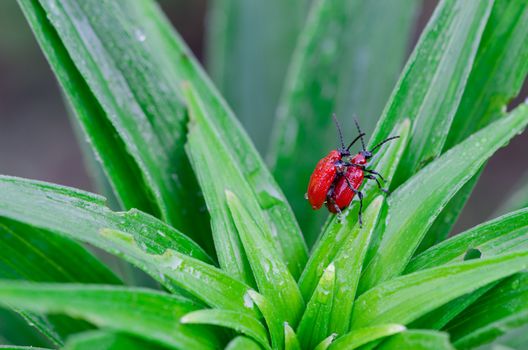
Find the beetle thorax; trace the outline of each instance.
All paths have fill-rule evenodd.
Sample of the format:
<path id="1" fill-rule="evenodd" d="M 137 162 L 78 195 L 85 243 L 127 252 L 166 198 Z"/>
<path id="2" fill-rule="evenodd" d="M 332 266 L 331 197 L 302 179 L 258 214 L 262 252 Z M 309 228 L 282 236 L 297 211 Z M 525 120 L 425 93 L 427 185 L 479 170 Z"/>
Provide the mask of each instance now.
<path id="1" fill-rule="evenodd" d="M 352 158 L 350 162 L 353 164 L 360 165 L 364 165 L 367 163 L 366 158 L 362 153 L 358 153 Z"/>

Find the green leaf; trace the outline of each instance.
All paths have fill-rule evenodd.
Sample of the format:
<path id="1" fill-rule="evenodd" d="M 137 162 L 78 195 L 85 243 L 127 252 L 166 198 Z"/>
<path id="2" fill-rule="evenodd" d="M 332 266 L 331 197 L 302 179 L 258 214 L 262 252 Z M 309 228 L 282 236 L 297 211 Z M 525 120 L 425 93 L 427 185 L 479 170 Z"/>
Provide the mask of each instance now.
<path id="1" fill-rule="evenodd" d="M 314 292 L 307 305 L 297 330 L 302 347 L 306 349 L 312 349 L 329 335 L 329 329 L 331 313 L 334 306 L 335 282 L 335 277 L 336 273 L 334 263 L 331 263 L 324 271 Z"/>
<path id="2" fill-rule="evenodd" d="M 441 329 L 453 319 L 472 304 L 485 293 L 500 282 L 496 281 L 465 295 L 460 296 L 428 313 L 409 324 L 409 328 L 425 328 L 439 330 Z"/>
<path id="3" fill-rule="evenodd" d="M 44 282 L 66 282 L 120 284 L 120 280 L 103 264 L 84 248 L 75 242 L 46 231 L 41 230 L 6 219 L 0 217 L 0 244 L 2 251 L 0 258 L 0 278 L 7 279 L 24 280 Z M 63 345 L 63 338 L 70 334 L 85 330 L 87 327 L 86 323 L 70 319 L 66 323 L 56 319 L 19 311 L 23 317 L 55 345 Z"/>
<path id="4" fill-rule="evenodd" d="M 152 20 L 148 29 L 152 31 L 152 37 L 159 46 L 156 55 L 164 58 L 169 66 L 166 73 L 179 88 L 183 86 L 182 82 L 189 82 L 196 90 L 196 94 L 203 102 L 203 106 L 207 112 L 203 116 L 208 118 L 207 122 L 222 141 L 228 146 L 227 150 L 253 191 L 260 206 L 266 214 L 272 232 L 280 233 L 278 239 L 284 253 L 287 257 L 288 266 L 294 275 L 298 276 L 305 264 L 307 257 L 307 249 L 292 211 L 282 192 L 249 138 L 223 99 L 214 87 L 188 49 L 173 30 L 169 22 L 151 0 L 136 1 L 128 0 L 132 3 L 126 5 L 131 7 L 138 6 L 138 11 Z"/>
<path id="5" fill-rule="evenodd" d="M 43 282 L 68 282 L 114 284 L 121 284 L 120 280 L 103 264 L 82 246 L 73 241 L 44 230 L 39 229 L 10 220 L 0 218 L 0 244 L 2 251 L 0 258 L 0 279 L 16 279 Z"/>
<path id="6" fill-rule="evenodd" d="M 243 336 L 238 336 L 228 343 L 225 349 L 226 350 L 261 350 L 261 348 L 258 343 L 251 339 Z"/>
<path id="7" fill-rule="evenodd" d="M 385 324 L 376 326 L 357 329 L 337 338 L 335 342 L 333 342 L 329 349 L 332 350 L 352 350 L 370 342 L 402 332 L 406 330 L 406 327 L 398 324 Z"/>
<path id="8" fill-rule="evenodd" d="M 370 146 L 379 143 L 391 133 L 397 123 L 405 118 L 410 118 L 413 123 L 413 136 L 398 170 L 397 177 L 393 187 L 401 183 L 415 171 L 440 153 L 459 102 L 478 47 L 481 35 L 492 5 L 492 1 L 479 1 L 466 4 L 452 0 L 444 0 L 439 4 L 408 61 L 370 140 Z"/>
<path id="9" fill-rule="evenodd" d="M 499 120 L 481 130 L 447 152 L 423 169 L 395 191 L 388 199 L 389 208 L 386 220 L 387 225 L 379 248 L 367 267 L 361 279 L 359 290 L 363 292 L 380 283 L 400 274 L 404 269 L 429 228 L 446 204 L 469 179 L 479 170 L 482 165 L 495 151 L 506 143 L 514 136 L 523 131 L 528 121 L 528 105 L 523 104 L 510 113 L 508 117 Z"/>
<path id="10" fill-rule="evenodd" d="M 518 95 L 528 71 L 528 46 L 524 44 L 528 38 L 528 3 L 521 1 L 495 0 L 494 5 L 481 40 L 477 55 L 462 98 L 443 150 L 449 149 L 473 133 L 495 120 L 506 115 L 506 108 L 511 99 Z M 421 247 L 426 248 L 445 239 L 449 233 L 481 174 L 479 172 L 473 179 L 469 181 L 451 201 L 431 227 Z M 520 206 L 501 212 L 504 213 L 521 208 Z"/>
<path id="11" fill-rule="evenodd" d="M 349 331 L 350 319 L 356 294 L 357 287 L 360 277 L 364 260 L 370 241 L 372 235 L 376 226 L 384 200 L 383 196 L 379 196 L 373 200 L 365 212 L 364 223 L 363 227 L 356 226 L 344 242 L 339 252 L 334 261 L 336 270 L 336 284 L 334 294 L 334 306 L 331 311 L 329 328 L 331 332 L 339 334 L 344 334 Z"/>
<path id="12" fill-rule="evenodd" d="M 308 6 L 310 2 L 306 0 L 283 1 L 279 0 L 266 1 L 218 0 L 209 3 L 209 14 L 207 26 L 207 60 L 209 71 L 215 83 L 237 115 L 261 153 L 266 149 L 273 119 L 269 117 L 274 114 L 286 71 L 297 37 L 304 22 Z"/>
<path id="13" fill-rule="evenodd" d="M 286 321 L 284 324 L 284 326 L 285 350 L 301 350 L 301 347 L 297 336 L 295 332 Z"/>
<path id="14" fill-rule="evenodd" d="M 213 307 L 256 312 L 253 308 L 244 306 L 244 297 L 249 287 L 228 276 L 225 272 L 208 264 L 210 260 L 200 247 L 175 229 L 148 215 L 135 210 L 124 213 L 114 213 L 104 206 L 102 197 L 65 187 L 11 177 L 0 177 L 0 197 L 6 201 L 0 201 L 0 216 L 7 217 L 41 229 L 46 230 L 93 245 L 128 261 L 149 274 L 172 291 L 184 289 Z"/>
<path id="15" fill-rule="evenodd" d="M 70 337 L 63 348 L 63 350 L 91 350 L 95 349 L 100 350 L 136 350 L 145 349 L 162 350 L 164 348 L 139 338 L 133 337 L 124 333 L 115 332 L 107 330 L 97 330 L 77 334 Z"/>
<path id="16" fill-rule="evenodd" d="M 19 0 L 20 4 L 64 90 L 88 139 L 102 163 L 118 197 L 125 208 L 138 208 L 161 218 L 179 228 L 197 233 L 198 238 L 206 229 L 205 222 L 200 219 L 198 190 L 183 149 L 185 138 L 185 112 L 174 81 L 167 72 L 165 58 L 160 56 L 157 42 L 149 28 L 151 19 L 132 1 L 112 2 L 89 1 Z"/>
<path id="17" fill-rule="evenodd" d="M 96 246 L 108 244 L 99 233 L 103 229 L 117 230 L 132 235 L 145 250 L 155 254 L 161 254 L 167 249 L 172 249 L 205 261 L 212 261 L 199 246 L 180 232 L 149 215 L 136 210 L 132 210 L 128 212 L 113 212 L 104 205 L 104 198 L 90 193 L 62 186 L 12 177 L 0 176 L 0 196 L 3 200 L 0 204 L 0 216 L 87 242 Z M 51 211 L 55 215 L 48 215 Z"/>
<path id="18" fill-rule="evenodd" d="M 463 260 L 467 252 L 471 249 L 477 249 L 483 257 L 488 255 L 500 253 L 506 250 L 502 246 L 506 244 L 507 251 L 522 250 L 525 246 L 519 243 L 528 239 L 528 208 L 503 216 L 477 226 L 463 233 L 457 235 L 428 249 L 428 250 L 413 258 L 405 269 L 404 273 L 409 273 L 428 268 Z"/>
<path id="19" fill-rule="evenodd" d="M 444 328 L 451 334 L 455 346 L 459 349 L 469 349 L 489 342 L 508 331 L 519 327 L 528 323 L 528 273 L 524 272 L 513 276 L 503 282 L 488 292 Z"/>
<path id="20" fill-rule="evenodd" d="M 189 126 L 188 143 L 186 148 L 204 193 L 211 216 L 213 236 L 221 267 L 227 271 L 233 276 L 247 283 L 251 283 L 253 278 L 235 228 L 229 214 L 225 198 L 225 191 L 229 190 L 238 193 L 259 227 L 266 240 L 270 243 L 275 251 L 273 255 L 279 255 L 288 266 L 294 276 L 298 277 L 306 260 L 306 249 L 299 230 L 292 236 L 285 232 L 279 231 L 273 236 L 272 231 L 278 228 L 272 221 L 268 219 L 265 210 L 258 204 L 258 198 L 238 166 L 236 160 L 229 151 L 229 147 L 215 130 L 213 126 L 208 120 L 207 111 L 201 98 L 197 94 L 191 84 L 185 90 L 191 121 Z M 212 168 L 215 172 L 215 176 L 211 177 Z"/>
<path id="21" fill-rule="evenodd" d="M 196 304 L 184 298 L 144 289 L 105 286 L 65 284 L 41 284 L 4 281 L 0 281 L 0 303 L 4 306 L 8 305 L 36 312 L 51 313 L 62 313 L 75 317 L 85 319 L 100 327 L 108 327 L 117 331 L 121 331 L 174 348 L 205 349 L 217 349 L 220 344 L 214 332 L 210 328 L 199 326 L 187 326 L 179 323 L 179 319 L 184 315 L 198 308 Z"/>
<path id="22" fill-rule="evenodd" d="M 288 270 L 285 264 L 277 255 L 270 240 L 270 236 L 263 230 L 264 228 L 257 223 L 252 215 L 236 195 L 228 190 L 226 190 L 227 203 L 251 266 L 253 273 L 261 294 L 269 300 L 277 310 L 277 314 L 285 321 L 295 325 L 299 320 L 304 307 L 304 302 L 295 280 Z"/>
<path id="23" fill-rule="evenodd" d="M 258 342 L 266 349 L 271 349 L 268 343 L 267 331 L 265 327 L 255 318 L 239 312 L 219 309 L 205 309 L 194 311 L 182 317 L 180 321 L 184 324 L 203 324 L 214 325 L 222 327 L 230 328 L 239 333 L 249 336 Z"/>
<path id="24" fill-rule="evenodd" d="M 44 319 L 44 316 L 40 315 L 36 315 L 31 319 L 27 318 L 27 313 L 20 311 L 16 312 L 12 310 L 0 308 L 0 343 L 11 344 L 31 344 L 37 347 L 51 346 L 58 347 L 62 346 L 62 340 L 60 336 L 49 327 L 41 329 L 40 324 L 47 324 L 43 321 L 37 322 Z M 33 323 L 33 319 L 37 321 Z M 35 327 L 31 326 L 32 323 Z"/>
<path id="25" fill-rule="evenodd" d="M 352 329 L 362 327 L 386 323 L 397 323 L 406 325 L 432 310 L 460 296 L 473 291 L 489 283 L 517 272 L 526 268 L 528 263 L 528 251 L 511 253 L 483 259 L 476 259 L 424 270 L 390 280 L 379 285 L 360 296 L 356 301 L 352 316 Z"/>
<path id="26" fill-rule="evenodd" d="M 315 350 L 327 350 L 337 336 L 336 334 L 332 334 L 319 343 L 314 349 Z"/>
<path id="27" fill-rule="evenodd" d="M 308 179 L 318 158 L 336 146 L 337 135 L 331 117 L 334 111 L 342 112 L 343 130 L 354 130 L 352 116 L 357 113 L 361 121 L 372 130 L 372 120 L 376 120 L 401 67 L 417 1 L 409 0 L 390 2 L 377 0 L 369 1 L 328 1 L 318 0 L 313 2 L 308 19 L 294 52 L 277 112 L 269 155 L 275 176 L 292 204 L 309 243 L 315 240 L 324 213 L 314 214 L 304 199 Z M 392 57 L 389 63 L 385 58 L 389 53 Z M 390 32 L 390 45 L 385 39 Z"/>
<path id="28" fill-rule="evenodd" d="M 398 350 L 402 349 L 425 350 L 453 350 L 455 349 L 450 342 L 448 334 L 441 332 L 426 330 L 409 330 L 393 336 L 383 343 L 376 349 L 385 350 Z"/>
<path id="29" fill-rule="evenodd" d="M 256 316 L 259 314 L 250 301 L 249 287 L 241 282 L 231 277 L 222 270 L 211 265 L 172 250 L 168 250 L 161 255 L 153 255 L 146 253 L 140 248 L 131 235 L 119 231 L 105 230 L 100 233 L 110 242 L 117 245 L 121 250 L 126 252 L 123 258 L 143 269 L 157 279 L 170 290 L 180 292 L 180 288 L 189 294 L 199 299 L 212 307 L 238 311 Z"/>
<path id="30" fill-rule="evenodd" d="M 351 233 L 357 222 L 357 213 L 359 206 L 357 201 L 353 201 L 344 219 L 340 220 L 332 217 L 323 230 L 319 239 L 316 243 L 299 281 L 299 285 L 305 299 L 308 300 L 316 286 L 324 268 L 335 258 L 343 243 Z M 408 140 L 410 125 L 408 118 L 397 129 L 397 135 L 400 135 L 400 139 L 390 143 L 380 156 L 379 160 L 376 164 L 375 168 L 383 174 L 386 179 L 386 185 L 390 184 L 390 182 Z M 364 200 L 365 207 L 380 193 L 375 182 L 366 182 L 361 191 L 365 193 Z"/>
<path id="31" fill-rule="evenodd" d="M 260 294 L 252 290 L 248 290 L 248 294 L 256 305 L 262 314 L 265 320 L 267 325 L 268 331 L 270 335 L 272 347 L 274 349 L 282 349 L 284 346 L 284 322 L 280 316 L 277 309 L 264 297 Z"/>

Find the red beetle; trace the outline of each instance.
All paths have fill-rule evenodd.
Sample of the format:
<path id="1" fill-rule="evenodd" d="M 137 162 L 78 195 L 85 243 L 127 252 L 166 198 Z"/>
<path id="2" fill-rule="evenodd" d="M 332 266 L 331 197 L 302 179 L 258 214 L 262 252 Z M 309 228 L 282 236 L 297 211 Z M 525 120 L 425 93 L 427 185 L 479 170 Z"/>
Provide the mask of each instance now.
<path id="1" fill-rule="evenodd" d="M 398 138 L 400 136 L 389 137 L 377 145 L 370 151 L 366 151 L 363 137 L 365 134 L 361 130 L 357 121 L 355 121 L 359 135 L 345 148 L 339 124 L 334 114 L 334 120 L 337 127 L 341 143 L 341 148 L 331 151 L 327 156 L 320 160 L 310 178 L 310 181 L 308 186 L 307 197 L 314 210 L 321 208 L 326 202 L 326 206 L 330 212 L 340 214 L 342 210 L 349 206 L 355 194 L 357 194 L 360 201 L 359 216 L 359 223 L 362 224 L 362 217 L 361 217 L 363 202 L 363 194 L 359 189 L 365 178 L 375 180 L 378 186 L 382 191 L 387 192 L 387 190 L 382 188 L 381 184 L 376 176 L 384 181 L 383 177 L 378 172 L 366 168 L 368 162 L 372 157 L 374 151 L 388 141 Z M 353 144 L 361 139 L 362 151 L 351 157 L 350 150 Z"/>

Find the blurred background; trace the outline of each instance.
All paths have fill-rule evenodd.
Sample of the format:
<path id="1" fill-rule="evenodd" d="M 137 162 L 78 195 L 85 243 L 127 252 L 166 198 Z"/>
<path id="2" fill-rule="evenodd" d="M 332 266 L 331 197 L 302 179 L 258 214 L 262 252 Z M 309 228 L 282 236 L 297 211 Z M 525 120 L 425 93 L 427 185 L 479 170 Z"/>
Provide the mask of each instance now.
<path id="1" fill-rule="evenodd" d="M 93 182 L 85 166 L 82 155 L 67 114 L 58 85 L 23 16 L 15 1 L 0 1 L 0 173 L 52 182 L 87 190 L 95 191 Z M 515 138 L 508 147 L 499 151 L 490 161 L 462 215 L 455 232 L 474 225 L 492 216 L 497 207 L 515 188 L 517 182 L 528 173 L 528 160 L 526 155 L 528 147 L 528 132 Z M 165 0 L 160 2 L 167 15 L 197 57 L 205 64 L 206 48 L 206 21 L 208 7 L 213 6 L 212 1 L 198 0 Z M 266 148 L 273 116 L 274 105 L 262 100 L 262 105 L 231 105 L 237 113 L 244 116 L 252 110 L 265 116 L 257 119 L 259 123 L 249 123 L 246 119 L 241 118 L 261 152 Z M 435 7 L 436 1 L 428 0 L 422 2 L 418 13 L 412 17 L 412 34 L 404 57 L 406 58 Z M 220 89 L 225 90 L 221 84 L 227 79 L 245 79 L 244 75 L 255 68 L 236 66 L 237 62 L 223 62 L 232 65 L 238 76 L 215 77 Z M 296 38 L 282 38 L 286 57 Z M 250 88 L 240 91 L 225 91 L 228 100 L 238 93 L 255 94 Z M 512 106 L 527 98 L 528 92 L 526 81 L 521 95 L 513 102 Z M 254 40 L 255 45 L 278 44 Z M 263 85 L 266 81 L 266 72 L 261 70 Z M 240 39 L 253 34 L 240 32 Z M 249 95 L 247 101 L 259 101 Z M 314 155 L 314 165 L 319 156 Z M 268 28 L 264 22 L 260 28 Z M 232 49 L 238 49 L 234 43 Z M 219 67 L 210 67 L 213 71 Z M 271 110 L 266 110 L 267 106 L 271 106 Z M 260 33 L 265 39 L 265 33 Z"/>

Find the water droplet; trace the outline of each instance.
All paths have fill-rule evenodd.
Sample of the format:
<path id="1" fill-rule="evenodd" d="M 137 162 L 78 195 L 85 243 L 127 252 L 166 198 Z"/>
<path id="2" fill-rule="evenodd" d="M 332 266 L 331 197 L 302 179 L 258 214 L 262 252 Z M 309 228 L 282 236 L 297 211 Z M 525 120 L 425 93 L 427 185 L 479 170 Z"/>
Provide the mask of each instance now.
<path id="1" fill-rule="evenodd" d="M 144 32 L 141 29 L 137 28 L 136 27 L 135 34 L 134 32 L 136 38 L 138 41 L 143 42 L 146 40 L 146 36 Z"/>
<path id="2" fill-rule="evenodd" d="M 253 300 L 248 292 L 246 292 L 243 297 L 245 307 L 250 309 L 253 308 L 254 304 Z"/>

